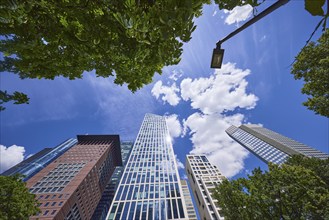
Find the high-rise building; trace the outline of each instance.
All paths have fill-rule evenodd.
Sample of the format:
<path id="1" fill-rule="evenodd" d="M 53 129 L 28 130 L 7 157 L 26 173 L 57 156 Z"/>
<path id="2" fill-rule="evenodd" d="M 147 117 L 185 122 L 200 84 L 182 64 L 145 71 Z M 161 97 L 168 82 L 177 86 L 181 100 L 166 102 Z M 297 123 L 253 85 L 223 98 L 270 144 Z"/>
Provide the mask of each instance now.
<path id="1" fill-rule="evenodd" d="M 298 142 L 282 135 L 258 125 L 250 124 L 244 124 L 239 127 L 233 126 L 229 127 L 226 131 L 226 133 L 244 147 L 266 163 L 271 162 L 277 164 L 281 164 L 285 162 L 289 157 L 293 155 L 300 154 L 309 157 L 313 157 L 321 159 L 326 159 L 329 155 L 306 145 Z"/>
<path id="2" fill-rule="evenodd" d="M 220 208 L 218 205 L 218 200 L 213 196 L 213 192 L 216 186 L 225 178 L 220 171 L 215 165 L 211 164 L 205 155 L 186 155 L 186 171 L 188 176 L 188 180 L 190 184 L 192 193 L 195 199 L 201 220 L 221 220 L 225 218 L 220 214 Z"/>
<path id="3" fill-rule="evenodd" d="M 31 217 L 30 219 L 53 219 L 57 220 L 68 219 L 90 219 L 99 201 L 107 183 L 116 166 L 122 166 L 120 150 L 120 141 L 118 135 L 77 135 L 78 143 L 72 147 L 63 154 L 40 171 L 27 181 L 27 186 L 30 190 L 30 192 L 36 194 L 36 197 L 40 204 L 41 212 L 36 216 Z"/>
<path id="4" fill-rule="evenodd" d="M 166 122 L 165 117 L 151 114 L 146 114 L 145 116 L 123 174 L 110 209 L 107 216 L 108 220 L 117 219 L 132 219 L 136 220 L 141 219 L 188 219 L 184 197 L 183 198 L 181 185 L 170 136 Z"/>
<path id="5" fill-rule="evenodd" d="M 1 174 L 2 175 L 6 176 L 10 176 L 18 173 L 24 175 L 23 181 L 27 181 L 29 179 L 53 161 L 60 156 L 77 143 L 77 139 L 69 139 L 53 148 L 46 148 L 42 150 L 23 161 Z"/>
<path id="6" fill-rule="evenodd" d="M 181 183 L 183 195 L 185 199 L 186 206 L 188 218 L 190 220 L 196 220 L 198 219 L 197 216 L 193 203 L 190 191 L 186 180 L 181 180 Z"/>
<path id="7" fill-rule="evenodd" d="M 122 144 L 121 145 L 122 166 L 117 166 L 114 171 L 108 183 L 107 184 L 100 201 L 98 204 L 96 209 L 92 217 L 92 220 L 103 220 L 105 219 L 109 209 L 114 197 L 115 192 L 117 188 L 123 172 L 125 166 L 127 162 L 129 156 L 131 152 L 133 146 L 133 142 L 129 141 L 124 141 L 120 143 Z"/>

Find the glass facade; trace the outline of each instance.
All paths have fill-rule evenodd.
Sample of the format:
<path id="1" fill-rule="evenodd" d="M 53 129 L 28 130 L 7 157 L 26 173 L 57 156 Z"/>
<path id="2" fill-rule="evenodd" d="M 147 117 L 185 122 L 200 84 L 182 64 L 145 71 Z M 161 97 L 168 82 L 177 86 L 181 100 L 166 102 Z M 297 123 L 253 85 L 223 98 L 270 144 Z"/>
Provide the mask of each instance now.
<path id="1" fill-rule="evenodd" d="M 161 116 L 150 114 L 146 114 L 138 135 L 129 158 L 112 204 L 107 216 L 107 220 L 120 219 L 187 219 L 186 207 L 182 192 L 181 186 L 174 154 L 165 118 Z"/>
<path id="2" fill-rule="evenodd" d="M 77 139 L 69 139 L 52 149 L 47 148 L 41 151 L 34 156 L 25 160 L 19 164 L 5 172 L 1 175 L 13 175 L 19 173 L 25 176 L 23 180 L 26 181 L 32 177 L 38 172 L 64 153 L 77 143 Z"/>
<path id="3" fill-rule="evenodd" d="M 133 142 L 129 141 L 124 141 L 120 143 L 121 148 L 122 164 L 124 166 L 117 166 L 114 171 L 102 195 L 102 197 L 92 217 L 93 220 L 101 220 L 105 219 L 108 211 L 112 202 L 120 180 L 129 156 L 131 152 L 133 146 Z"/>
<path id="4" fill-rule="evenodd" d="M 271 162 L 277 164 L 281 164 L 285 162 L 289 156 L 289 155 L 284 152 L 281 151 L 273 146 L 245 131 L 241 129 L 237 128 L 231 133 L 229 133 L 230 136 L 239 143 L 256 156 L 262 160 L 266 163 Z M 233 128 L 229 129 L 225 132 L 230 132 Z"/>
<path id="5" fill-rule="evenodd" d="M 235 140 L 248 150 L 258 157 L 266 163 L 271 162 L 277 164 L 281 164 L 285 162 L 291 155 L 297 154 L 301 154 L 310 157 L 314 157 L 322 159 L 328 158 L 328 154 L 323 153 L 315 149 L 293 140 L 289 138 L 279 134 L 275 132 L 257 125 L 247 124 L 249 125 L 242 125 L 238 128 L 239 127 L 232 126 L 226 130 L 226 133 Z"/>

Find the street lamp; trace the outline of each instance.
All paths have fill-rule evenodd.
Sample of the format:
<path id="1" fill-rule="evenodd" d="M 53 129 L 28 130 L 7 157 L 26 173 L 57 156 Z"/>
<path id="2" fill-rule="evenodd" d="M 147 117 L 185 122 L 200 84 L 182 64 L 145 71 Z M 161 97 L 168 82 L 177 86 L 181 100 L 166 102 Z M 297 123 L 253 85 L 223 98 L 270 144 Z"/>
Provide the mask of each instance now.
<path id="1" fill-rule="evenodd" d="M 259 14 L 255 16 L 247 22 L 237 29 L 231 33 L 221 40 L 220 40 L 216 43 L 216 47 L 213 51 L 211 63 L 211 68 L 221 68 L 224 54 L 224 49 L 221 49 L 221 44 L 232 37 L 251 25 L 280 7 L 288 2 L 290 0 L 278 0 L 278 1 L 269 7 Z"/>
<path id="2" fill-rule="evenodd" d="M 218 46 L 214 49 L 213 50 L 211 65 L 211 68 L 221 68 L 222 63 L 224 54 L 224 49 L 221 49 L 219 44 L 219 46 Z"/>

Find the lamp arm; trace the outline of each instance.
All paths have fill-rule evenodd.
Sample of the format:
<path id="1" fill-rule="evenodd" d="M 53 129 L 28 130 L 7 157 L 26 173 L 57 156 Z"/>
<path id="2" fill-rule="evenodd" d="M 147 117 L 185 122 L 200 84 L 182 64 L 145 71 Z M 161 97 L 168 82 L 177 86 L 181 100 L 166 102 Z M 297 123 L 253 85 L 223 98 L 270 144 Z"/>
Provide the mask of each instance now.
<path id="1" fill-rule="evenodd" d="M 240 27 L 216 43 L 216 47 L 220 49 L 221 44 L 227 40 L 234 36 L 240 32 L 256 22 L 272 12 L 278 8 L 290 1 L 288 0 L 278 0 L 278 1 L 263 11 L 259 14 L 255 16 Z"/>

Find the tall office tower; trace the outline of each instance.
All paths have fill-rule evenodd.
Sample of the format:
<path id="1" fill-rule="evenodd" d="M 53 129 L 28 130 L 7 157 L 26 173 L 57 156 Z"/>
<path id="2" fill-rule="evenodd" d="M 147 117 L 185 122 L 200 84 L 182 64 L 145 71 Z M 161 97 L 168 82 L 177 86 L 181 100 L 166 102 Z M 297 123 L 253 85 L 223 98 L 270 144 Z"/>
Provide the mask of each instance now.
<path id="1" fill-rule="evenodd" d="M 126 166 L 113 202 L 107 216 L 108 220 L 117 219 L 163 219 L 188 219 L 187 215 L 185 203 L 181 188 L 179 176 L 171 141 L 165 118 L 165 117 L 150 114 L 146 114 Z"/>
<path id="2" fill-rule="evenodd" d="M 193 203 L 191 196 L 190 189 L 189 191 L 188 185 L 186 180 L 181 180 L 181 183 L 183 195 L 185 199 L 186 206 L 188 218 L 190 220 L 197 220 L 197 216 Z"/>
<path id="3" fill-rule="evenodd" d="M 78 143 L 44 168 L 27 181 L 27 186 L 32 193 L 36 194 L 38 200 L 40 204 L 41 212 L 36 216 L 31 217 L 30 219 L 53 219 L 57 220 L 64 219 L 90 219 L 100 199 L 104 189 L 115 167 L 122 165 L 120 150 L 120 141 L 118 135 L 77 135 Z"/>
<path id="4" fill-rule="evenodd" d="M 202 155 L 186 155 L 186 171 L 188 175 L 188 180 L 190 184 L 193 195 L 197 204 L 198 211 L 200 216 L 201 220 L 221 220 L 225 218 L 220 214 L 220 208 L 218 205 L 218 200 L 213 197 L 213 191 L 218 184 L 225 178 L 217 167 L 209 162 L 206 156 Z"/>
<path id="5" fill-rule="evenodd" d="M 46 148 L 40 151 L 34 155 L 21 162 L 3 173 L 0 175 L 9 176 L 19 173 L 23 175 L 24 175 L 23 181 L 27 181 L 29 179 L 53 161 L 60 156 L 77 143 L 77 139 L 68 139 L 59 145 L 53 148 Z"/>
<path id="6" fill-rule="evenodd" d="M 131 152 L 133 146 L 133 142 L 129 141 L 124 141 L 120 143 L 121 147 L 122 165 L 123 166 L 117 166 L 114 171 L 108 183 L 107 184 L 100 201 L 98 204 L 96 209 L 92 217 L 92 220 L 103 220 L 105 219 L 113 199 L 124 169 L 124 167 L 126 164 L 129 156 Z"/>
<path id="7" fill-rule="evenodd" d="M 277 164 L 281 164 L 285 162 L 288 158 L 290 156 L 298 154 L 301 154 L 308 157 L 314 157 L 322 159 L 326 159 L 329 155 L 303 144 L 282 135 L 258 125 L 250 124 L 244 124 L 239 127 L 231 126 L 226 131 L 227 134 L 252 153 L 266 163 L 271 162 Z"/>

